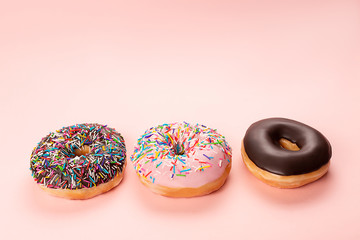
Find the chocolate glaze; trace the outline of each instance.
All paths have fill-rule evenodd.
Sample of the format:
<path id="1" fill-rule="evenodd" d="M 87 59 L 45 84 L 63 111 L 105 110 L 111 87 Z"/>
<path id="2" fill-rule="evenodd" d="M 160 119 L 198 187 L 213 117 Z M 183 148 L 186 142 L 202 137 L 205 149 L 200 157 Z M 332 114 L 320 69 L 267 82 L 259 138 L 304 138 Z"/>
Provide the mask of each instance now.
<path id="1" fill-rule="evenodd" d="M 307 125 L 293 120 L 282 118 L 268 118 L 254 123 L 250 126 L 245 135 L 243 142 L 245 150 L 251 161 L 260 168 L 272 173 L 285 176 L 303 174 L 315 171 L 330 161 L 332 153 L 331 146 L 328 140 L 317 130 Z M 282 137 L 292 142 L 297 144 L 300 150 L 296 151 L 287 150 L 280 146 L 279 141 Z"/>

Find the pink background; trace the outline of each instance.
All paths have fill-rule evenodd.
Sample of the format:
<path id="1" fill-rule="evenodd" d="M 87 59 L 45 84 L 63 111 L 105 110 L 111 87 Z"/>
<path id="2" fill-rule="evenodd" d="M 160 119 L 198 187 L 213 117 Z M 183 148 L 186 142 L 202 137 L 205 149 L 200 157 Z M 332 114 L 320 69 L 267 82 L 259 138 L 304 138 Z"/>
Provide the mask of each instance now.
<path id="1" fill-rule="evenodd" d="M 9 239 L 230 239 L 359 239 L 360 199 L 359 153 L 360 113 L 360 1 L 186 1 L 133 1 L 1 1 L 0 6 L 0 24 L 1 138 L 1 235 Z M 154 125 L 183 120 L 215 128 L 226 137 L 233 150 L 233 167 L 227 182 L 221 190 L 208 196 L 189 199 L 172 199 L 153 194 L 141 184 L 129 163 L 123 182 L 111 192 L 87 201 L 70 201 L 49 196 L 39 189 L 32 179 L 28 168 L 31 151 L 46 133 L 75 123 L 92 122 L 107 124 L 122 133 L 126 141 L 129 157 L 132 153 L 136 139 L 148 128 Z M 246 130 L 254 121 L 273 116 L 288 117 L 311 125 L 326 135 L 333 147 L 333 156 L 329 173 L 319 181 L 298 189 L 282 190 L 265 185 L 250 174 L 245 167 L 240 156 L 240 144 Z"/>

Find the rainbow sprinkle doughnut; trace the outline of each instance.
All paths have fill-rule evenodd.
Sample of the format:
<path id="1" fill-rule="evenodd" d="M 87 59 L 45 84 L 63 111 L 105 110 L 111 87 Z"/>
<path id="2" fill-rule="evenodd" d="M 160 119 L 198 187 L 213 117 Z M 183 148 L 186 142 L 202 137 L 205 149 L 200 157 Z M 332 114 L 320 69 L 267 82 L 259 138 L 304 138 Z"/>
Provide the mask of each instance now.
<path id="1" fill-rule="evenodd" d="M 64 127 L 56 132 L 52 132 L 42 139 L 34 149 L 31 156 L 30 167 L 34 180 L 45 190 L 54 195 L 67 198 L 76 199 L 84 199 L 92 197 L 109 190 L 113 187 L 120 183 L 126 163 L 126 150 L 124 140 L 121 134 L 110 128 L 105 125 L 95 124 L 78 124 L 68 127 Z"/>
<path id="2" fill-rule="evenodd" d="M 204 195 L 219 189 L 225 181 L 231 169 L 231 150 L 224 137 L 215 130 L 199 124 L 194 125 L 185 122 L 181 123 L 165 124 L 150 128 L 139 138 L 133 154 L 131 160 L 138 175 L 142 183 L 148 187 L 153 191 L 162 195 L 173 197 L 190 197 Z"/>

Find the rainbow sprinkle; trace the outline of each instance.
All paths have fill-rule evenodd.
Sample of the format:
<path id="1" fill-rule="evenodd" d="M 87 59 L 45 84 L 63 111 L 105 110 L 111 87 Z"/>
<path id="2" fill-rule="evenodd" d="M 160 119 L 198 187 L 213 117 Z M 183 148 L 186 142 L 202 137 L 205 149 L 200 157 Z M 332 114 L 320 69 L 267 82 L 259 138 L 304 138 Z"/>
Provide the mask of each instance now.
<path id="1" fill-rule="evenodd" d="M 126 155 L 125 143 L 121 134 L 110 128 L 105 125 L 95 124 L 79 124 L 65 127 L 49 134 L 41 140 L 32 152 L 30 163 L 30 169 L 36 182 L 50 188 L 74 189 L 89 188 L 107 182 L 123 171 Z M 90 148 L 90 153 L 79 156 L 75 156 L 75 150 L 81 148 L 86 145 Z"/>
<path id="2" fill-rule="evenodd" d="M 205 171 L 210 168 L 215 167 L 222 168 L 224 158 L 230 163 L 231 157 L 231 149 L 224 137 L 215 130 L 199 124 L 194 125 L 184 122 L 180 123 L 165 124 L 150 128 L 139 138 L 133 154 L 131 160 L 138 175 L 154 183 L 156 178 L 165 174 L 171 181 L 176 181 L 177 178 L 183 178 L 196 173 Z M 223 153 L 223 158 L 219 159 L 215 159 L 211 155 L 215 148 L 220 149 Z M 200 161 L 195 154 L 198 150 L 203 154 L 203 161 Z"/>

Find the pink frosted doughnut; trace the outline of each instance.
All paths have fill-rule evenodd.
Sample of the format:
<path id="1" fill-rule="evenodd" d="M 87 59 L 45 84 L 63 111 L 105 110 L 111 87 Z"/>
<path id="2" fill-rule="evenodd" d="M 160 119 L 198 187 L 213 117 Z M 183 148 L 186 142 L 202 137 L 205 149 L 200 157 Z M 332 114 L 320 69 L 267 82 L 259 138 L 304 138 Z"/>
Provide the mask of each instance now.
<path id="1" fill-rule="evenodd" d="M 231 160 L 232 156 L 230 147 L 223 136 L 216 132 L 216 130 L 198 124 L 194 125 L 184 122 L 183 123 L 165 124 L 150 128 L 139 138 L 133 154 L 131 160 L 136 171 L 142 183 L 148 187 L 154 192 L 163 195 L 173 197 L 191 197 L 205 195 L 217 190 L 223 185 L 231 169 Z"/>

